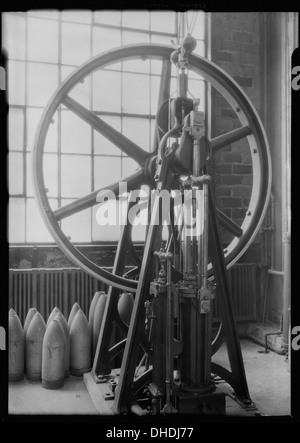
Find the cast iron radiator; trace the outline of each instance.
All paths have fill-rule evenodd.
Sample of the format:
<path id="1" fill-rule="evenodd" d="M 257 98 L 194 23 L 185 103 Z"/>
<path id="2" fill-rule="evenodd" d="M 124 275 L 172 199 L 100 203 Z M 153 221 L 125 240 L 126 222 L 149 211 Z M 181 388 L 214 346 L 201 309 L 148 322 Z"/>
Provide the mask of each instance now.
<path id="1" fill-rule="evenodd" d="M 84 313 L 88 316 L 89 307 L 93 296 L 96 291 L 101 290 L 105 291 L 106 289 L 104 284 L 78 268 L 70 268 L 54 269 L 9 269 L 9 308 L 14 308 L 23 323 L 29 308 L 35 307 L 46 321 L 54 306 L 57 306 L 67 319 L 74 302 L 78 302 Z"/>
<path id="2" fill-rule="evenodd" d="M 14 308 L 23 324 L 29 308 L 35 307 L 46 320 L 54 307 L 57 306 L 67 318 L 74 303 L 78 302 L 84 313 L 88 316 L 89 307 L 93 296 L 96 291 L 107 290 L 106 286 L 100 281 L 94 278 L 78 268 L 70 268 L 54 269 L 9 269 L 9 309 Z M 256 321 L 257 315 L 256 298 L 257 300 L 256 264 L 235 264 L 228 272 L 228 278 L 232 296 L 234 310 L 237 321 Z M 213 310 L 213 318 L 217 321 L 219 317 L 219 309 L 216 301 Z"/>

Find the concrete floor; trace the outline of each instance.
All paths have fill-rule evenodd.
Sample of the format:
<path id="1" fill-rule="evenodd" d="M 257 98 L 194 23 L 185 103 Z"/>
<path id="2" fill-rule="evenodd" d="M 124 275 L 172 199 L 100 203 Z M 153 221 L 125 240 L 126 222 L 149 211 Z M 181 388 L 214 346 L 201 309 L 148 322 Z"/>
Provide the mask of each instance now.
<path id="1" fill-rule="evenodd" d="M 242 352 L 249 391 L 251 398 L 261 415 L 272 416 L 290 416 L 290 368 L 285 356 L 278 354 L 270 350 L 266 355 L 264 347 L 247 339 L 242 339 L 241 344 Z M 226 346 L 223 346 L 213 357 L 213 361 L 220 364 L 225 367 L 230 368 L 228 361 Z M 237 408 L 235 407 L 230 411 L 228 407 L 227 414 L 240 415 Z"/>
<path id="2" fill-rule="evenodd" d="M 289 366 L 284 356 L 278 354 L 272 351 L 266 354 L 258 351 L 265 351 L 263 346 L 242 338 L 241 344 L 250 395 L 261 415 L 272 416 L 290 416 L 290 373 Z M 43 389 L 40 382 L 30 382 L 25 379 L 21 382 L 9 383 L 9 402 L 8 406 L 9 414 L 25 415 L 40 415 L 44 414 L 53 415 L 94 415 L 98 413 L 84 385 L 82 378 L 70 377 L 65 380 L 64 388 L 56 390 Z M 226 398 L 226 416 L 247 415 L 243 409 L 230 397 L 230 388 L 227 384 L 223 384 L 229 394 Z M 225 345 L 213 356 L 213 361 L 226 367 L 227 354 Z"/>

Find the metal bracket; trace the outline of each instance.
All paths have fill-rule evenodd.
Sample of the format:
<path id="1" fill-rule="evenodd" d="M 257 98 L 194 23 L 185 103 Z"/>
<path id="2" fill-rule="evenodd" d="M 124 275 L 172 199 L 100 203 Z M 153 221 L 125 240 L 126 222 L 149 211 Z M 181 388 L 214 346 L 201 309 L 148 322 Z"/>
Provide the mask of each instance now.
<path id="1" fill-rule="evenodd" d="M 206 288 L 202 288 L 198 290 L 198 296 L 199 300 L 211 300 L 215 298 L 215 295 L 212 289 Z"/>
<path id="2" fill-rule="evenodd" d="M 209 313 L 211 309 L 211 305 L 210 301 L 215 298 L 215 296 L 212 290 L 207 288 L 203 288 L 199 290 L 198 291 L 198 298 L 200 302 L 199 304 L 200 312 L 201 314 L 205 314 Z"/>
<path id="3" fill-rule="evenodd" d="M 184 131 L 188 132 L 195 140 L 200 140 L 205 134 L 205 116 L 204 112 L 196 110 L 192 110 L 185 120 L 185 122 Z M 189 125 L 186 124 L 189 119 Z"/>

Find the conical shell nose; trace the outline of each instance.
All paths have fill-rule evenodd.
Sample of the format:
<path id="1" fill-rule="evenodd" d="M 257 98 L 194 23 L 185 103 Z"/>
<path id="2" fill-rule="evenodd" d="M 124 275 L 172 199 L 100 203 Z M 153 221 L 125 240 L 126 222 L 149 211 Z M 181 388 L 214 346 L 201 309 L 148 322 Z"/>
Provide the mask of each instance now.
<path id="1" fill-rule="evenodd" d="M 8 346 L 9 350 L 9 358 L 8 356 L 9 364 L 9 381 L 18 381 L 24 379 L 24 331 L 22 325 L 18 316 L 12 308 L 9 312 L 9 342 Z"/>
<path id="2" fill-rule="evenodd" d="M 15 310 L 11 308 L 9 311 L 9 316 L 17 316 L 17 314 Z"/>
<path id="3" fill-rule="evenodd" d="M 76 302 L 73 306 L 69 315 L 68 320 L 68 325 L 70 329 L 71 325 L 72 321 L 76 314 L 79 309 L 81 309 L 79 304 Z"/>
<path id="4" fill-rule="evenodd" d="M 56 320 L 59 320 L 63 328 L 65 336 L 65 346 L 64 361 L 65 377 L 69 377 L 70 359 L 70 336 L 69 327 L 65 317 L 64 316 L 61 312 L 58 312 L 55 317 Z"/>
<path id="5" fill-rule="evenodd" d="M 24 331 L 25 337 L 30 323 L 32 319 L 37 312 L 37 310 L 34 306 L 34 308 L 30 308 L 27 313 L 27 315 L 25 319 L 24 326 Z"/>
<path id="6" fill-rule="evenodd" d="M 65 342 L 65 336 L 63 328 L 59 320 L 54 318 L 48 325 L 43 339 L 42 362 L 42 387 L 49 389 L 57 389 L 63 386 L 65 377 L 64 364 Z"/>
<path id="7" fill-rule="evenodd" d="M 26 335 L 25 339 L 26 359 L 26 379 L 34 381 L 41 379 L 42 361 L 43 340 L 46 330 L 46 324 L 43 318 L 39 312 L 36 313 L 30 322 Z"/>
<path id="8" fill-rule="evenodd" d="M 47 321 L 47 327 L 49 324 L 55 317 L 60 311 L 58 307 L 56 305 L 50 314 L 49 317 Z"/>
<path id="9" fill-rule="evenodd" d="M 91 346 L 90 329 L 88 321 L 84 314 L 80 308 L 76 314 L 72 322 L 70 330 L 70 364 L 71 374 L 75 376 L 81 376 L 85 373 L 90 371 L 91 367 Z"/>

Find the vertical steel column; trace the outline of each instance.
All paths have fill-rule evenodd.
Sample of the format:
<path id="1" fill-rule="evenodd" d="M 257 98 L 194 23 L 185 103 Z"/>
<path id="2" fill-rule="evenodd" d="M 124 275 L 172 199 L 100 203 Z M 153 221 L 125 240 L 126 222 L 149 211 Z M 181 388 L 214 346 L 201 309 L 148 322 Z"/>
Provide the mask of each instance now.
<path id="1" fill-rule="evenodd" d="M 207 293 L 207 278 L 208 256 L 208 247 L 209 225 L 208 189 L 209 184 L 205 183 L 203 185 L 203 214 L 202 218 L 203 222 L 202 237 L 202 249 L 199 253 L 199 260 L 201 260 L 200 267 L 200 276 L 198 276 L 198 280 L 200 280 L 200 289 L 199 293 L 202 294 Z M 207 300 L 208 310 L 204 313 L 200 313 L 200 318 L 202 318 L 203 327 L 202 336 L 204 354 L 202 355 L 203 361 L 203 381 L 205 385 L 211 384 L 211 347 L 212 335 L 211 331 L 212 327 L 212 311 L 211 300 Z M 203 307 L 202 305 L 199 312 L 202 312 Z M 205 302 L 200 300 L 200 304 Z"/>

